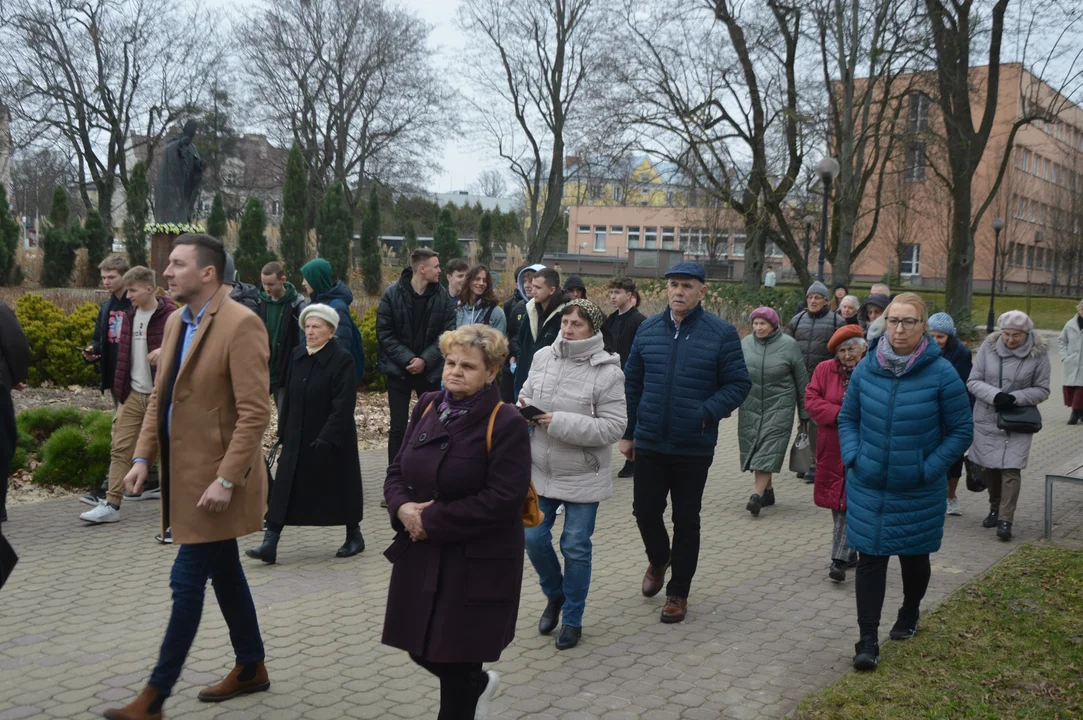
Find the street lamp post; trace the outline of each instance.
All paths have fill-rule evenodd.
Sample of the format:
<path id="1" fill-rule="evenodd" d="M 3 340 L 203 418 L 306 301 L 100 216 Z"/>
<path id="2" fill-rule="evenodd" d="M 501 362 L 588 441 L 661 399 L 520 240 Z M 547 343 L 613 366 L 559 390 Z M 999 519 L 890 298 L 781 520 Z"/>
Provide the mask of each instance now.
<path id="1" fill-rule="evenodd" d="M 803 219 L 805 229 L 804 250 L 804 266 L 807 273 L 810 253 L 810 240 L 812 227 L 815 221 L 815 217 L 811 215 L 806 215 Z"/>
<path id="2" fill-rule="evenodd" d="M 994 330 L 994 308 L 996 292 L 996 277 L 997 265 L 999 258 L 999 240 L 1000 234 L 1005 226 L 1005 221 L 1000 218 L 995 218 L 992 222 L 992 226 L 994 230 L 995 236 L 994 254 L 989 307 L 987 321 L 987 335 L 991 334 Z"/>
<path id="3" fill-rule="evenodd" d="M 828 207 L 830 196 L 830 189 L 832 181 L 839 175 L 840 167 L 838 161 L 833 158 L 825 157 L 816 165 L 815 169 L 823 185 L 824 190 L 819 243 L 818 269 L 817 278 L 820 282 L 824 282 L 824 270 L 826 247 L 826 235 L 828 219 Z"/>

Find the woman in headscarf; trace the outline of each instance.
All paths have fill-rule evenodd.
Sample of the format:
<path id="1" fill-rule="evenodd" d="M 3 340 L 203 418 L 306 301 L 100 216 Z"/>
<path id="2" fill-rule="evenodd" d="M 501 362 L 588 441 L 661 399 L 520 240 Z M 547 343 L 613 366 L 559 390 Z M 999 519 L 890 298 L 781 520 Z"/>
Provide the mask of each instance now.
<path id="1" fill-rule="evenodd" d="M 738 434 L 742 472 L 754 472 L 754 491 L 745 508 L 754 516 L 758 516 L 762 507 L 776 504 L 771 475 L 780 472 L 790 444 L 795 410 L 803 423 L 809 418 L 804 405 L 804 399 L 808 376 L 802 353 L 793 337 L 780 330 L 778 313 L 772 308 L 764 306 L 751 311 L 752 333 L 742 339 L 742 348 L 752 385 L 751 390 L 738 411 Z"/>
<path id="2" fill-rule="evenodd" d="M 578 298 L 568 303 L 561 316 L 561 333 L 551 346 L 538 350 L 519 398 L 519 405 L 544 411 L 531 419 L 532 478 L 544 518 L 539 526 L 526 529 L 526 548 L 548 602 L 537 627 L 541 635 L 554 631 L 559 616 L 563 625 L 555 644 L 558 651 L 575 647 L 581 638 L 583 613 L 590 583 L 592 566 L 592 536 L 600 502 L 612 496 L 611 448 L 623 435 L 627 422 L 624 380 L 619 355 L 610 351 L 601 331 L 606 317 L 593 302 Z M 552 545 L 552 530 L 558 506 L 563 504 L 565 514 L 559 546 L 564 559 L 563 571 Z"/>

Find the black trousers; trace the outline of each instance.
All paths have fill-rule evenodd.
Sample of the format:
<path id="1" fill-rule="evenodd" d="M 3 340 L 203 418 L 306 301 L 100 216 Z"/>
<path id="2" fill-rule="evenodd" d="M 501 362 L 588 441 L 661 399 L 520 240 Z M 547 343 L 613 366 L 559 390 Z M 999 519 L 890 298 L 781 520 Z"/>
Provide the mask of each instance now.
<path id="1" fill-rule="evenodd" d="M 390 425 L 388 443 L 388 460 L 389 464 L 394 461 L 402 444 L 409 418 L 409 405 L 412 393 L 416 393 L 419 398 L 422 393 L 435 391 L 440 389 L 439 383 L 431 383 L 422 375 L 410 375 L 406 378 L 398 378 L 388 374 L 387 379 L 388 397 L 390 413 Z"/>
<path id="2" fill-rule="evenodd" d="M 633 509 L 649 561 L 653 566 L 662 567 L 670 562 L 672 574 L 666 589 L 667 596 L 688 597 L 692 580 L 697 569 L 700 544 L 700 512 L 707 473 L 713 460 L 712 456 L 686 456 L 652 453 L 636 449 L 635 460 Z M 664 513 L 670 496 L 672 500 L 673 541 L 671 547 L 669 534 L 664 521 Z"/>
<path id="3" fill-rule="evenodd" d="M 416 663 L 440 679 L 440 710 L 437 720 L 473 720 L 478 700 L 488 681 L 488 675 L 481 670 L 481 663 L 436 663 L 425 660 L 411 653 L 410 657 Z"/>
<path id="4" fill-rule="evenodd" d="M 861 552 L 856 571 L 855 590 L 859 629 L 862 637 L 870 635 L 877 637 L 885 595 L 888 565 L 890 556 L 871 555 Z M 916 612 L 927 590 L 931 574 L 930 554 L 921 555 L 899 555 L 904 595 L 903 607 Z"/>

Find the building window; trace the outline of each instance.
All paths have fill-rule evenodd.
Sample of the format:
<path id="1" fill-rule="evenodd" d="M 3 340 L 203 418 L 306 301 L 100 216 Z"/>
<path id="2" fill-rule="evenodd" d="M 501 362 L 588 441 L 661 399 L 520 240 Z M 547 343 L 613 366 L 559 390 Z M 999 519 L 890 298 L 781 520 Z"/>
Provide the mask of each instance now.
<path id="1" fill-rule="evenodd" d="M 623 201 L 624 194 L 623 191 L 623 187 L 619 185 L 613 186 L 612 194 L 613 200 L 618 203 Z"/>
<path id="2" fill-rule="evenodd" d="M 899 260 L 900 262 L 900 275 L 905 276 L 915 276 L 920 275 L 920 245 L 916 244 L 907 244 L 902 247 Z"/>
<path id="3" fill-rule="evenodd" d="M 673 249 L 675 230 L 671 225 L 670 227 L 662 227 L 662 249 Z"/>
<path id="4" fill-rule="evenodd" d="M 591 231 L 591 225 L 578 225 L 577 229 L 577 233 L 582 234 L 589 234 Z"/>
<path id="5" fill-rule="evenodd" d="M 624 227 L 620 225 L 614 225 L 610 227 L 610 234 L 624 234 Z"/>
<path id="6" fill-rule="evenodd" d="M 716 257 L 727 257 L 729 253 L 729 239 L 726 232 L 718 231 L 715 236 L 714 247 L 714 253 Z M 705 234 L 709 236 L 709 233 Z"/>
<path id="7" fill-rule="evenodd" d="M 281 209 L 280 202 L 276 200 L 272 201 L 271 214 L 274 216 L 279 216 L 281 213 Z"/>
<path id="8" fill-rule="evenodd" d="M 644 245 L 646 249 L 657 249 L 657 226 L 644 226 Z"/>
<path id="9" fill-rule="evenodd" d="M 1024 258 L 1025 246 L 1016 243 L 1015 248 L 1014 266 L 1024 266 Z"/>
<path id="10" fill-rule="evenodd" d="M 595 181 L 588 181 L 588 199 L 591 201 L 596 201 L 602 199 L 603 195 L 603 186 L 599 183 Z"/>
<path id="11" fill-rule="evenodd" d="M 606 226 L 602 225 L 600 226 L 595 226 L 594 231 L 594 243 L 593 248 L 595 252 L 605 252 L 606 248 Z"/>
<path id="12" fill-rule="evenodd" d="M 628 226 L 627 231 L 627 249 L 639 249 L 640 233 L 640 226 Z"/>
<path id="13" fill-rule="evenodd" d="M 743 258 L 745 254 L 746 235 L 742 233 L 735 233 L 733 236 L 733 247 L 732 254 L 734 257 Z"/>
<path id="14" fill-rule="evenodd" d="M 929 128 L 928 119 L 930 103 L 930 97 L 922 92 L 912 93 L 909 97 L 909 103 L 907 125 L 908 132 L 927 132 Z"/>
<path id="15" fill-rule="evenodd" d="M 926 168 L 925 143 L 911 143 L 906 150 L 905 181 L 914 183 L 919 182 L 924 182 L 926 178 Z"/>
<path id="16" fill-rule="evenodd" d="M 783 256 L 783 253 L 779 247 L 773 242 L 766 243 L 765 256 L 767 257 L 778 258 Z"/>
<path id="17" fill-rule="evenodd" d="M 1044 269 L 1046 252 L 1044 247 L 1038 247 L 1036 250 L 1036 269 Z"/>

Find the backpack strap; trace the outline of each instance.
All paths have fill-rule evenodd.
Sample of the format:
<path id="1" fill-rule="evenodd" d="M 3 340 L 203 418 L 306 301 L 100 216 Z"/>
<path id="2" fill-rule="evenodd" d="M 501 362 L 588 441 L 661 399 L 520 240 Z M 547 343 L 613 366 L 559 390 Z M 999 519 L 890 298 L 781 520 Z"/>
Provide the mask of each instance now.
<path id="1" fill-rule="evenodd" d="M 486 436 L 486 444 L 487 454 L 491 453 L 492 445 L 493 433 L 496 419 L 499 412 L 504 403 L 500 402 L 495 405 L 489 418 Z M 433 402 L 431 401 L 423 411 L 420 417 L 424 417 L 432 408 Z"/>

